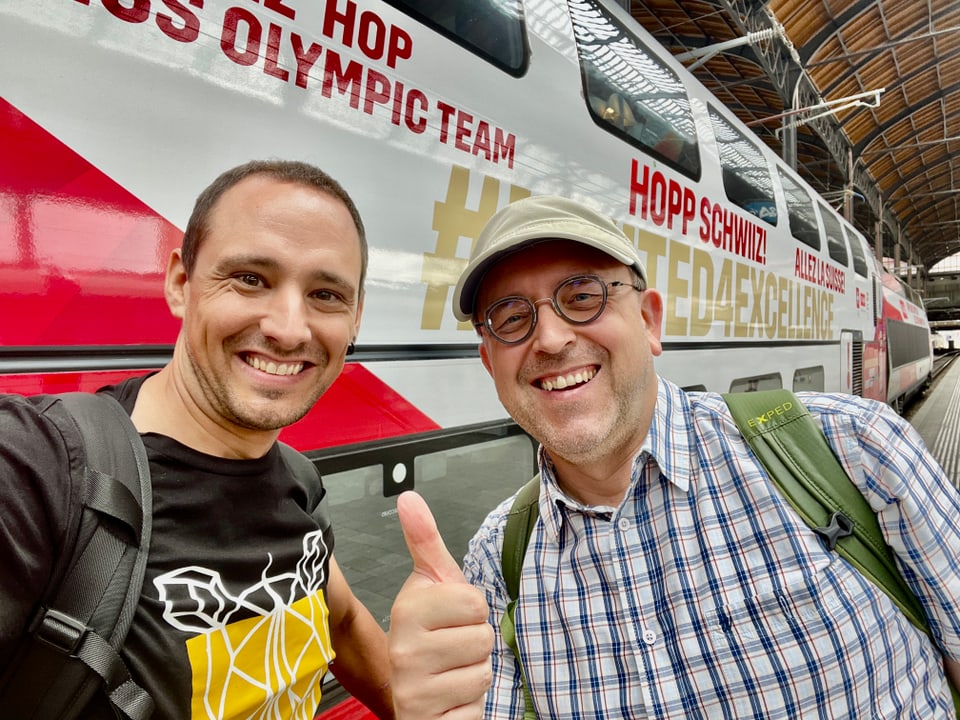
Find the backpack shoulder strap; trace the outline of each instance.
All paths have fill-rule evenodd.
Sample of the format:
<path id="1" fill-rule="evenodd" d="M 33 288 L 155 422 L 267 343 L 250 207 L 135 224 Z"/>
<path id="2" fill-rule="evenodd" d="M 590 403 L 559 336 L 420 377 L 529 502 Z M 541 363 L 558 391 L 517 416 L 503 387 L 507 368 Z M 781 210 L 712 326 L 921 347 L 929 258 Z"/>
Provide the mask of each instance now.
<path id="1" fill-rule="evenodd" d="M 540 477 L 538 473 L 522 487 L 515 498 L 507 517 L 505 528 L 501 558 L 503 576 L 508 592 L 509 602 L 500 622 L 500 628 L 502 637 L 515 656 L 520 672 L 525 704 L 524 720 L 536 720 L 536 715 L 519 654 L 514 622 L 515 609 L 519 592 L 519 584 L 524 560 L 533 529 L 539 517 L 538 506 L 540 487 Z"/>
<path id="2" fill-rule="evenodd" d="M 538 507 L 540 484 L 540 477 L 538 473 L 521 488 L 514 500 L 505 525 L 502 553 L 502 569 L 510 600 L 514 600 L 518 597 L 520 576 L 530 537 L 539 516 Z"/>
<path id="3" fill-rule="evenodd" d="M 804 521 L 824 539 L 830 549 L 835 550 L 888 595 L 917 627 L 930 633 L 923 608 L 903 579 L 885 542 L 874 511 L 846 473 L 833 453 L 820 427 L 795 395 L 787 390 L 766 391 L 728 394 L 723 396 L 738 427 L 778 488 Z"/>
<path id="4" fill-rule="evenodd" d="M 137 720 L 151 716 L 154 702 L 132 679 L 119 654 L 140 597 L 151 533 L 152 505 L 149 468 L 143 443 L 125 410 L 111 396 L 86 393 L 67 393 L 57 397 L 74 420 L 84 445 L 85 460 L 79 495 L 80 507 L 76 533 L 66 541 L 62 575 L 54 578 L 29 629 L 29 637 L 17 668 L 4 690 L 4 707 L 16 717 L 49 718 L 78 718 L 97 688 L 103 687 L 111 702 L 128 717 Z"/>
<path id="5" fill-rule="evenodd" d="M 766 469 L 768 474 L 801 518 L 834 549 L 866 577 L 886 593 L 916 627 L 930 635 L 929 624 L 922 606 L 903 578 L 884 539 L 874 512 L 834 455 L 820 427 L 795 395 L 786 389 L 755 392 L 727 394 L 723 396 L 739 429 Z M 960 717 L 960 691 L 951 681 L 950 686 L 955 710 Z"/>

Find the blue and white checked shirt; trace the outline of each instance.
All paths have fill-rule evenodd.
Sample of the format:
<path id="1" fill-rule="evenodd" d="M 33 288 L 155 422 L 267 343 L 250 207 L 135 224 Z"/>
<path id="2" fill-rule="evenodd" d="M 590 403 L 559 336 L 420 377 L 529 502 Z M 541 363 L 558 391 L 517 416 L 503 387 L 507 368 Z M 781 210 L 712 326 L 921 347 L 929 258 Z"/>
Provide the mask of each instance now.
<path id="1" fill-rule="evenodd" d="M 953 718 L 954 712 L 937 648 L 903 616 L 890 599 L 824 545 L 773 487 L 741 438 L 720 395 L 685 392 L 661 378 L 654 422 L 634 465 L 631 485 L 620 507 L 585 507 L 559 491 L 548 457 L 541 451 L 540 520 L 533 532 L 522 575 L 516 623 L 521 656 L 540 718 L 825 718 Z M 882 404 L 843 396 L 802 393 L 798 395 L 821 422 L 829 442 L 874 509 L 910 583 L 926 609 L 937 641 L 952 658 L 960 658 L 960 499 L 911 426 Z M 471 543 L 465 561 L 466 579 L 485 591 L 496 628 L 507 602 L 501 566 L 502 533 L 512 498 L 491 512 Z M 485 718 L 521 718 L 523 705 L 517 663 L 498 634 L 493 656 L 494 681 L 486 702 Z"/>

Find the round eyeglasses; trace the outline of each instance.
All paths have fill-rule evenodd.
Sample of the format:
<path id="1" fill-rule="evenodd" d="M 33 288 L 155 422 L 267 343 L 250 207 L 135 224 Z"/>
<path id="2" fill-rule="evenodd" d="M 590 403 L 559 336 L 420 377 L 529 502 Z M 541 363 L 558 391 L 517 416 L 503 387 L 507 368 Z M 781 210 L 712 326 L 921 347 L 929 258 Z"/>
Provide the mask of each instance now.
<path id="1" fill-rule="evenodd" d="M 493 303 L 485 310 L 483 322 L 475 323 L 477 329 L 484 328 L 499 342 L 510 345 L 522 343 L 530 337 L 537 323 L 537 304 L 549 301 L 557 314 L 571 324 L 582 325 L 590 323 L 597 319 L 604 311 L 610 291 L 620 287 L 631 287 L 639 292 L 646 289 L 640 285 L 619 281 L 605 282 L 596 275 L 580 275 L 566 279 L 556 287 L 551 297 L 534 301 L 522 296 L 508 296 Z"/>

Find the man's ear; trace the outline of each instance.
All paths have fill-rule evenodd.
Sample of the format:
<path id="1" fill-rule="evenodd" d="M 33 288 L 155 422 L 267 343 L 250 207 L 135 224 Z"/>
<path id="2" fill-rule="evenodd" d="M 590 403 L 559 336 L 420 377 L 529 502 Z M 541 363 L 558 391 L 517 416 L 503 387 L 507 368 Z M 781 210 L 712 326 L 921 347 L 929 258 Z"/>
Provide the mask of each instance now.
<path id="1" fill-rule="evenodd" d="M 663 313 L 663 298 L 657 290 L 649 288 L 641 294 L 641 311 L 651 348 L 651 352 L 654 356 L 658 356 L 662 353 L 661 334 L 661 329 Z"/>
<path id="2" fill-rule="evenodd" d="M 354 324 L 354 342 L 356 341 L 356 337 L 359 333 L 362 315 L 364 307 L 365 293 L 361 292 L 359 296 L 356 313 Z"/>
<path id="3" fill-rule="evenodd" d="M 493 374 L 492 367 L 487 350 L 486 345 L 482 340 L 479 347 L 479 354 L 483 365 L 492 378 Z"/>
<path id="4" fill-rule="evenodd" d="M 188 292 L 188 279 L 186 270 L 182 260 L 182 253 L 180 248 L 172 251 L 167 265 L 164 288 L 165 296 L 170 311 L 173 316 L 182 320 L 184 316 L 187 300 L 186 296 Z"/>

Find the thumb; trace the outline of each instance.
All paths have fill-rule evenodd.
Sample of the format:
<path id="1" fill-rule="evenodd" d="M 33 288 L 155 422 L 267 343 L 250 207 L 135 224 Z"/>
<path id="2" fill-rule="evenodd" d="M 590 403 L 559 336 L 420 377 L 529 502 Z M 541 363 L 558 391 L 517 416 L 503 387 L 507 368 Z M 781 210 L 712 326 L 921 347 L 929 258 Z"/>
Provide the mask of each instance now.
<path id="1" fill-rule="evenodd" d="M 436 583 L 447 582 L 466 582 L 459 565 L 449 553 L 438 530 L 432 514 L 424 499 L 412 490 L 401 494 L 396 501 L 399 520 L 414 567 L 414 573 L 421 575 Z"/>

